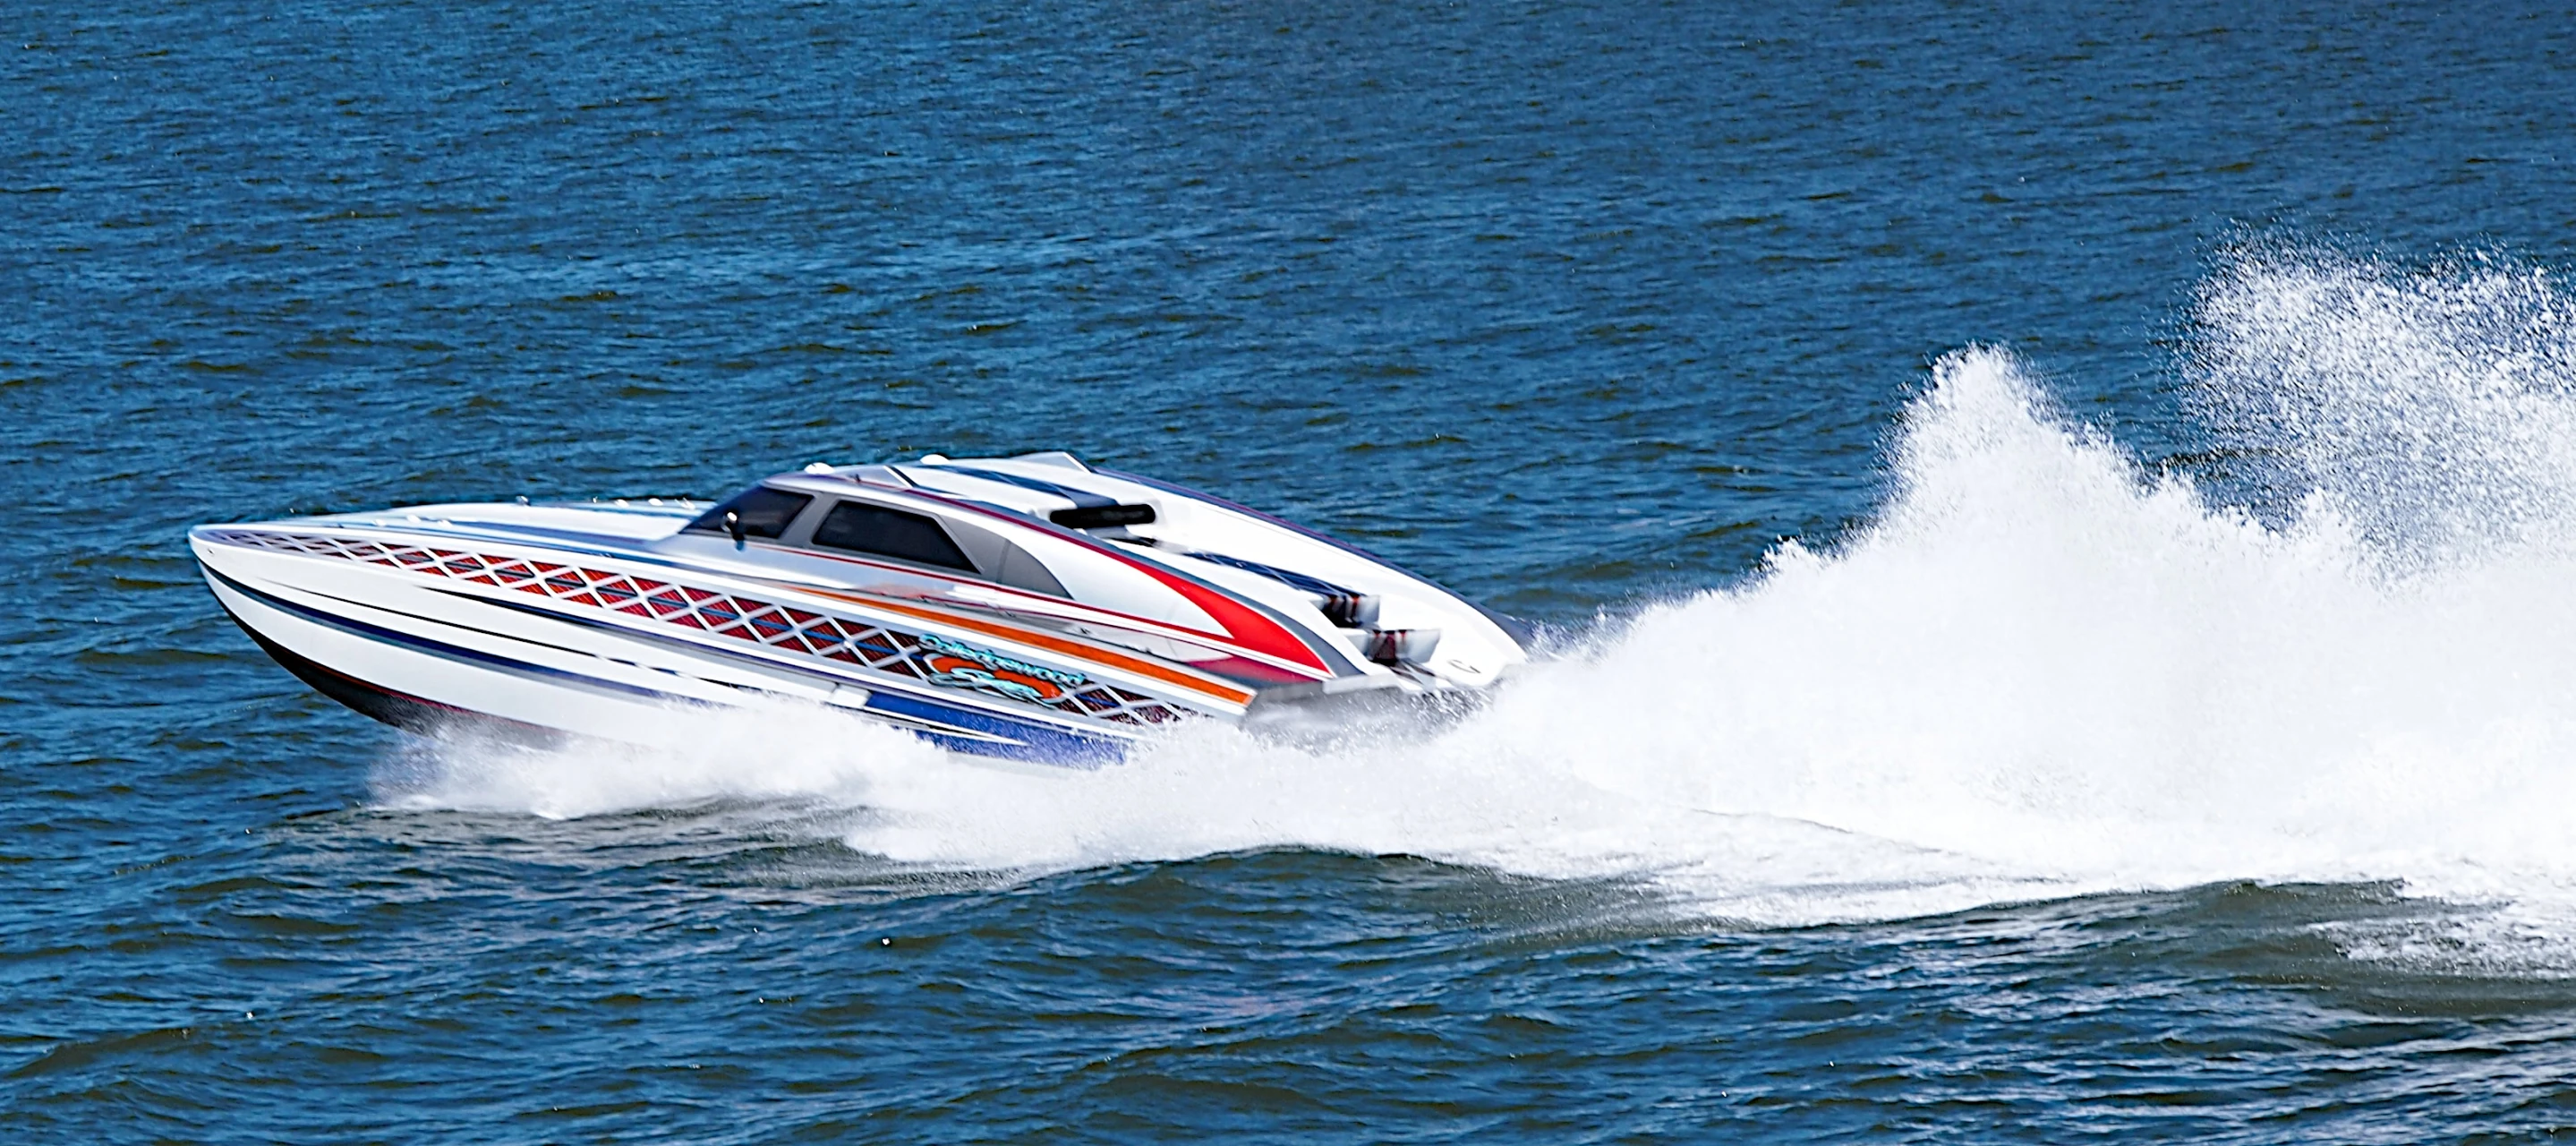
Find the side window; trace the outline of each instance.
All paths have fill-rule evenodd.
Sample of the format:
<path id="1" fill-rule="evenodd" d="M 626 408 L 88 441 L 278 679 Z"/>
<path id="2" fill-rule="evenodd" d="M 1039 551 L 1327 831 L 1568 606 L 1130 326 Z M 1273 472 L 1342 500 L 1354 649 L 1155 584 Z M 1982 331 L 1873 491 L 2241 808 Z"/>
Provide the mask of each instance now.
<path id="1" fill-rule="evenodd" d="M 978 570 L 936 521 L 930 516 L 845 500 L 834 507 L 817 528 L 812 539 L 814 545 L 882 556 L 919 564 L 948 568 L 980 575 Z"/>
<path id="2" fill-rule="evenodd" d="M 728 512 L 739 514 L 739 523 L 745 535 L 774 539 L 780 536 L 794 519 L 814 499 L 810 496 L 762 487 L 753 488 L 724 503 L 690 523 L 684 530 L 727 534 L 725 519 Z"/>

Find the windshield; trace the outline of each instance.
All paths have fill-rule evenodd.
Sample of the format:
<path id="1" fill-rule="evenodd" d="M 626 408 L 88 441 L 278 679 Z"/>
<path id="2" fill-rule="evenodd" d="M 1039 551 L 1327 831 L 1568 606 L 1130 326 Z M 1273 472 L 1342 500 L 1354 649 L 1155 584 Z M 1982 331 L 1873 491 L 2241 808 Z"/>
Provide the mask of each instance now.
<path id="1" fill-rule="evenodd" d="M 692 521 L 684 530 L 727 534 L 726 517 L 728 513 L 737 514 L 741 532 L 747 536 L 775 539 L 782 535 L 793 520 L 813 500 L 812 496 L 773 489 L 762 485 L 739 495 Z"/>
<path id="2" fill-rule="evenodd" d="M 834 507 L 815 530 L 812 541 L 815 546 L 852 551 L 972 573 L 979 571 L 936 520 L 926 515 L 845 500 Z"/>

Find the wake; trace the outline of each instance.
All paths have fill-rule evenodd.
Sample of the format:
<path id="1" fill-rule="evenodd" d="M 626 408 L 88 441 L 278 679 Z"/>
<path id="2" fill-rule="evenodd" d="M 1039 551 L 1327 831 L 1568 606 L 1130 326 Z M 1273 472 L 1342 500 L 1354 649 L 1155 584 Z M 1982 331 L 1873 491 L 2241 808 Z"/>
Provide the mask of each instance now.
<path id="1" fill-rule="evenodd" d="M 2113 442 L 2058 413 L 2026 367 L 2005 352 L 1975 348 L 1947 356 L 1902 419 L 1891 498 L 1868 528 L 1827 554 L 1784 542 L 1749 584 L 1651 607 L 1515 679 L 1470 719 L 1407 740 L 1288 745 L 1216 726 L 1185 729 L 1120 768 L 1040 776 L 961 766 L 903 735 L 796 712 L 700 732 L 665 754 L 530 753 L 451 748 L 445 770 L 402 800 L 570 815 L 715 797 L 825 799 L 869 810 L 846 830 L 850 847 L 927 867 L 1038 871 L 1276 847 L 1412 854 L 1541 877 L 1645 879 L 1690 913 L 1767 925 L 1892 918 L 2097 891 L 2176 888 L 2216 880 L 2400 880 L 2415 893 L 2500 905 L 2524 952 L 2532 935 L 2576 937 L 2576 518 L 2576 309 L 2563 285 L 2539 270 L 2483 267 L 2417 276 L 2347 259 L 2248 256 L 2206 285 L 2190 367 L 2195 410 L 2220 443 L 2253 460 L 2274 504 L 2262 514 L 2220 503 L 2184 477 L 2143 473 Z M 2538 961 L 2576 963 L 2576 947 L 2548 941 Z"/>

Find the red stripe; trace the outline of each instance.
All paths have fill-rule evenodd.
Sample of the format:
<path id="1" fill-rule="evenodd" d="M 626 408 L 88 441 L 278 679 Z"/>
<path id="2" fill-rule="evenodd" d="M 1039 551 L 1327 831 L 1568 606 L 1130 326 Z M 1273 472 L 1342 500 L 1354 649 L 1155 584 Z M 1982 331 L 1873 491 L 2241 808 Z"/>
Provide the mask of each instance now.
<path id="1" fill-rule="evenodd" d="M 1241 648 L 1312 668 L 1328 677 L 1334 673 L 1303 640 L 1277 622 L 1217 590 L 1121 552 L 1109 545 L 1064 529 L 1057 534 L 1145 573 L 1197 606 L 1220 626 L 1224 635 Z M 1017 514 L 1005 514 L 930 490 L 916 489 L 907 492 L 940 503 L 1009 521 L 1016 526 L 1025 526 Z"/>
<path id="2" fill-rule="evenodd" d="M 1272 619 L 1219 592 L 1152 565 L 1116 555 L 1184 597 L 1212 617 L 1243 648 L 1307 666 L 1330 675 L 1331 669 L 1299 638 Z"/>

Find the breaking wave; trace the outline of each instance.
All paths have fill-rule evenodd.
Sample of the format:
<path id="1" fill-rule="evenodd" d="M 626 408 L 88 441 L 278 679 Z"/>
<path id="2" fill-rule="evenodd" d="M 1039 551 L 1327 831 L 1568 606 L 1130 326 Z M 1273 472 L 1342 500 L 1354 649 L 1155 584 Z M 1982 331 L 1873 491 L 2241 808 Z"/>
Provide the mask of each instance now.
<path id="1" fill-rule="evenodd" d="M 850 806 L 849 846 L 909 864 L 970 869 L 1056 869 L 1284 846 L 1417 855 L 1543 877 L 1628 877 L 1654 884 L 1689 913 L 1767 924 L 1902 917 L 1995 902 L 2222 880 L 2400 880 L 2417 893 L 2502 906 L 2522 959 L 2567 962 L 2576 928 L 2576 514 L 2576 306 L 2549 273 L 2492 263 L 2414 274 L 2350 258 L 2243 257 L 2203 289 L 2187 368 L 2196 415 L 2271 495 L 2271 509 L 2227 505 L 2184 476 L 2145 472 L 2113 441 L 2064 417 L 2026 366 L 1996 349 L 1947 356 L 1906 412 L 1892 457 L 1893 492 L 1872 525 L 1826 552 L 1784 542 L 1746 585 L 1662 604 L 1601 628 L 1571 655 L 1533 667 L 1467 721 L 1409 739 L 1291 747 L 1226 728 L 1191 728 L 1119 769 L 1043 776 L 956 765 L 910 739 L 819 717 L 761 716 L 757 738 L 714 729 L 669 754 L 449 752 L 451 767 L 412 799 L 568 815 L 713 797 L 822 799 Z M 2384 936 L 2354 943 L 2357 956 L 2408 959 L 2422 944 Z"/>

